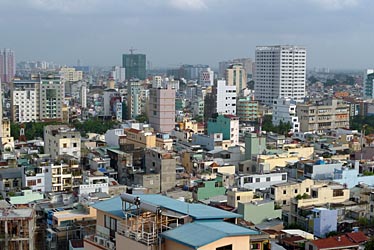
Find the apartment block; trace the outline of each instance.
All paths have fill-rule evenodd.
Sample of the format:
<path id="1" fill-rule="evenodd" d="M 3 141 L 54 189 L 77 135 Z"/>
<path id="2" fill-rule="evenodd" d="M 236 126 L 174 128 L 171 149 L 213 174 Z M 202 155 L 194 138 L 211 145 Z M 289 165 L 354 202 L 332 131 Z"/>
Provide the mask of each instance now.
<path id="1" fill-rule="evenodd" d="M 258 101 L 253 100 L 253 98 L 249 96 L 246 97 L 237 99 L 236 110 L 236 114 L 239 118 L 241 122 L 250 122 L 257 121 L 259 117 L 259 106 Z"/>
<path id="2" fill-rule="evenodd" d="M 224 80 L 218 80 L 217 83 L 216 92 L 217 90 L 216 97 L 216 101 L 217 103 L 216 108 L 216 112 L 220 114 L 224 114 L 235 115 L 236 113 L 236 101 L 237 91 L 236 86 L 229 85 L 228 86 L 226 81 Z"/>
<path id="3" fill-rule="evenodd" d="M 225 76 L 228 87 L 229 86 L 235 86 L 236 88 L 236 94 L 239 95 L 247 86 L 247 74 L 242 64 L 240 63 L 236 63 L 229 65 L 228 68 L 227 67 Z"/>
<path id="4" fill-rule="evenodd" d="M 280 45 L 276 46 L 260 46 L 256 47 L 255 66 L 255 99 L 266 105 L 271 106 L 273 102 L 273 100 L 282 97 L 291 98 L 298 102 L 302 102 L 305 96 L 306 72 L 306 49 L 298 46 L 284 45 Z"/>
<path id="5" fill-rule="evenodd" d="M 209 119 L 208 122 L 207 134 L 209 135 L 213 133 L 222 133 L 223 137 L 223 140 L 230 140 L 230 142 L 232 146 L 240 144 L 239 143 L 239 118 L 233 115 L 226 114 L 224 115 L 217 115 L 214 117 Z"/>
<path id="6" fill-rule="evenodd" d="M 169 152 L 165 150 L 158 148 L 148 148 L 145 153 L 145 161 L 146 173 L 149 174 L 156 173 L 160 174 L 160 192 L 165 192 L 172 188 L 174 188 L 176 184 L 176 158 Z"/>
<path id="7" fill-rule="evenodd" d="M 73 191 L 73 189 L 78 189 L 79 186 L 82 182 L 82 176 L 80 168 L 78 164 L 66 164 L 63 163 L 59 164 L 53 164 L 51 165 L 52 171 L 52 191 L 54 192 L 69 191 Z"/>
<path id="8" fill-rule="evenodd" d="M 17 122 L 21 123 L 35 121 L 40 121 L 39 100 L 40 81 L 34 80 L 16 80 L 11 83 L 11 118 L 13 122 Z"/>
<path id="9" fill-rule="evenodd" d="M 154 133 L 136 129 L 132 128 L 129 129 L 125 129 L 126 140 L 126 144 L 133 144 L 135 148 L 136 147 L 145 148 L 151 148 L 156 146 L 156 136 Z"/>
<path id="10" fill-rule="evenodd" d="M 311 193 L 312 188 L 315 184 L 315 180 L 306 179 L 301 181 L 295 182 L 289 182 L 278 184 L 272 185 L 270 191 L 270 198 L 275 201 L 278 205 L 290 205 L 291 201 L 291 199 L 299 195 L 305 195 L 303 194 L 310 195 Z"/>
<path id="11" fill-rule="evenodd" d="M 75 70 L 77 69 L 73 68 L 64 67 L 60 69 L 60 72 L 59 72 L 63 80 L 70 82 L 74 82 L 81 81 L 83 78 L 83 71 Z"/>
<path id="12" fill-rule="evenodd" d="M 169 86 L 166 88 L 159 88 L 155 89 L 155 88 L 150 89 L 149 110 L 148 114 L 149 120 L 149 124 L 153 127 L 156 132 L 166 133 L 170 133 L 175 127 L 175 101 L 176 91 Z"/>
<path id="13" fill-rule="evenodd" d="M 297 107 L 297 115 L 299 119 L 300 127 L 300 132 L 322 132 L 325 130 L 334 130 L 340 128 L 349 128 L 350 109 L 348 104 L 342 100 L 336 99 L 331 99 L 327 100 L 318 101 L 314 103 L 298 104 Z"/>
<path id="14" fill-rule="evenodd" d="M 68 155 L 73 157 L 80 161 L 81 153 L 81 137 L 80 132 L 76 131 L 75 129 L 70 127 L 66 125 L 49 125 L 44 127 L 44 145 L 45 153 L 51 155 L 52 159 L 56 159 L 60 156 Z"/>
<path id="15" fill-rule="evenodd" d="M 289 131 L 293 133 L 301 131 L 300 130 L 300 125 L 296 112 L 296 107 L 297 103 L 293 100 L 289 98 L 279 98 L 273 100 L 273 110 L 272 121 L 273 125 L 278 126 L 281 122 L 284 124 L 289 123 L 291 126 L 291 131 Z"/>
<path id="16" fill-rule="evenodd" d="M 65 96 L 64 91 L 64 83 L 61 78 L 57 77 L 45 79 L 40 79 L 39 102 L 39 116 L 41 121 L 46 121 L 63 120 L 63 104 Z"/>

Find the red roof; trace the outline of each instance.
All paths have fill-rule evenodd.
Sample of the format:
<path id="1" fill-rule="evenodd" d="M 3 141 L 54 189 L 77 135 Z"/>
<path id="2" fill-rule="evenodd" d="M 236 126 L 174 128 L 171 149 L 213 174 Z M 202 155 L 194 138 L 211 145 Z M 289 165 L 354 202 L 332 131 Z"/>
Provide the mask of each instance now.
<path id="1" fill-rule="evenodd" d="M 316 249 L 324 249 L 335 248 L 335 249 L 340 247 L 342 248 L 352 246 L 357 246 L 361 243 L 365 242 L 368 238 L 361 232 L 355 232 L 353 233 L 348 233 L 344 235 L 331 237 L 328 238 L 315 240 L 314 240 L 310 242 L 318 248 Z"/>
<path id="2" fill-rule="evenodd" d="M 351 233 L 346 233 L 347 237 L 351 239 L 353 242 L 361 244 L 362 243 L 366 242 L 368 239 L 368 237 L 362 232 L 353 232 Z"/>
<path id="3" fill-rule="evenodd" d="M 134 129 L 135 128 L 131 128 L 126 130 L 129 132 L 134 133 L 138 134 L 138 133 L 142 132 L 142 130 Z"/>

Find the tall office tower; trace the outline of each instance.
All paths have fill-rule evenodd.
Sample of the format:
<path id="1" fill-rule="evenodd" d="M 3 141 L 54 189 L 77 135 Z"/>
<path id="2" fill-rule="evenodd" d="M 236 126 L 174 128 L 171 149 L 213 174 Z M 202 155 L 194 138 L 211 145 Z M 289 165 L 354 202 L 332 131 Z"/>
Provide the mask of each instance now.
<path id="1" fill-rule="evenodd" d="M 15 63 L 15 56 L 14 51 L 13 51 L 9 49 L 3 49 L 5 50 L 0 50 L 0 76 L 1 82 L 6 83 L 10 83 L 13 79 L 15 75 L 16 68 Z"/>
<path id="2" fill-rule="evenodd" d="M 174 89 L 169 86 L 166 88 L 154 88 L 150 89 L 149 110 L 148 116 L 149 118 L 149 124 L 154 128 L 156 132 L 166 133 L 170 133 L 175 127 L 175 103 L 176 93 L 175 89 Z"/>
<path id="3" fill-rule="evenodd" d="M 374 99 L 374 69 L 367 69 L 364 76 L 364 80 L 363 97 L 366 99 Z"/>
<path id="4" fill-rule="evenodd" d="M 226 81 L 228 86 L 236 86 L 236 94 L 239 95 L 242 91 L 244 89 L 247 87 L 247 74 L 244 69 L 242 64 L 238 63 L 237 63 L 230 65 L 226 70 Z"/>
<path id="5" fill-rule="evenodd" d="M 124 69 L 125 67 L 125 74 L 126 80 L 133 79 L 145 80 L 146 78 L 146 55 L 144 54 L 134 54 L 130 53 L 132 54 L 123 54 L 122 61 L 122 65 Z"/>
<path id="6" fill-rule="evenodd" d="M 255 72 L 255 99 L 264 104 L 271 106 L 274 99 L 281 98 L 281 97 L 290 98 L 298 102 L 302 102 L 305 96 L 306 70 L 306 49 L 302 47 L 284 45 L 286 46 L 279 45 L 281 46 L 262 46 L 256 47 Z"/>
<path id="7" fill-rule="evenodd" d="M 39 110 L 40 120 L 42 121 L 59 120 L 63 120 L 63 113 L 62 111 L 64 99 L 64 83 L 59 76 L 51 78 L 40 79 L 39 102 Z"/>

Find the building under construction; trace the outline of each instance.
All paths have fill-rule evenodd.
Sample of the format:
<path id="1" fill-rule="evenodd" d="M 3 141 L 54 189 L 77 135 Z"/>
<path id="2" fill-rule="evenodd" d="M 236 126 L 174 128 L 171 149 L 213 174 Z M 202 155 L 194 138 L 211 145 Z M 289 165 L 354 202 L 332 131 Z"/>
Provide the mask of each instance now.
<path id="1" fill-rule="evenodd" d="M 8 204 L 0 208 L 0 249 L 9 250 L 34 250 L 34 235 L 36 227 L 35 218 L 35 210 L 32 208 L 16 208 L 12 206 Z"/>

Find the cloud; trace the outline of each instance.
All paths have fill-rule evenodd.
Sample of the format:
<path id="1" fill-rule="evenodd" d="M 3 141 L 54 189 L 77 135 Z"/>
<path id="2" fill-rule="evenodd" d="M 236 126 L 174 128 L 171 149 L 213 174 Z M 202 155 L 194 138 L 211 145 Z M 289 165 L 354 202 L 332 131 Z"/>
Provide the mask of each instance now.
<path id="1" fill-rule="evenodd" d="M 207 5 L 205 0 L 169 0 L 169 4 L 173 7 L 177 9 L 183 10 L 196 11 L 196 10 L 198 11 L 202 10 L 207 9 Z"/>
<path id="2" fill-rule="evenodd" d="M 66 14 L 76 14 L 89 13 L 96 9 L 97 5 L 100 2 L 97 0 L 26 0 L 29 5 L 35 9 L 43 11 L 54 11 Z"/>
<path id="3" fill-rule="evenodd" d="M 338 10 L 346 8 L 354 7 L 358 5 L 360 1 L 361 0 L 308 0 L 308 1 L 321 7 L 328 10 Z"/>

